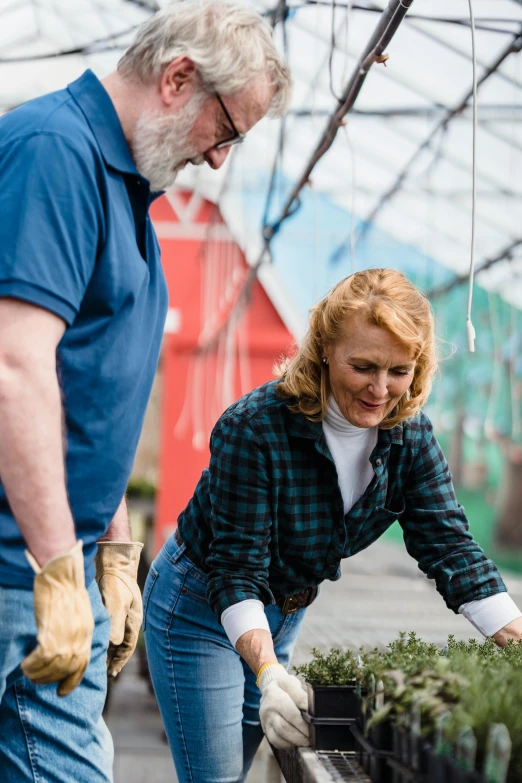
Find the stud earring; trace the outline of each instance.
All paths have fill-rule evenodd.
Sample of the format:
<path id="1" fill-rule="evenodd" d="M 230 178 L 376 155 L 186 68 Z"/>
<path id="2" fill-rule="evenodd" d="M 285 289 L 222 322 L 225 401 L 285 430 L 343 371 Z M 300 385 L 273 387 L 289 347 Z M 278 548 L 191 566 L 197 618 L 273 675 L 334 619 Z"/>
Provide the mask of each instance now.
<path id="1" fill-rule="evenodd" d="M 326 356 L 323 356 L 322 359 L 322 363 L 326 365 L 328 364 L 328 360 Z"/>

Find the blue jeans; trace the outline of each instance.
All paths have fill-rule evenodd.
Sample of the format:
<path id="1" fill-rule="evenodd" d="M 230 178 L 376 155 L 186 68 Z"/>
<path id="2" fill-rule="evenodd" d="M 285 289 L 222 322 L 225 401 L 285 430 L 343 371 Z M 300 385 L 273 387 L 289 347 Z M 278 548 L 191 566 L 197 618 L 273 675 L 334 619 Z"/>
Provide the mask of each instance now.
<path id="1" fill-rule="evenodd" d="M 0 783 L 112 783 L 113 753 L 112 739 L 102 717 L 107 685 L 106 658 L 110 627 L 109 616 L 102 602 L 97 585 L 93 580 L 89 589 L 95 624 L 91 660 L 80 685 L 67 697 L 57 697 L 56 684 L 34 686 L 22 673 L 19 664 L 36 645 L 36 630 L 32 591 L 0 587 Z"/>
<path id="2" fill-rule="evenodd" d="M 179 546 L 171 536 L 152 564 L 144 590 L 145 637 L 152 680 L 180 783 L 238 783 L 244 780 L 263 736 L 259 718 L 260 693 L 255 683 L 255 676 L 233 647 L 209 605 L 206 596 L 207 576 L 191 562 L 185 553 L 185 544 Z M 305 610 L 284 616 L 279 606 L 271 605 L 266 610 L 277 658 L 283 665 L 288 666 Z"/>

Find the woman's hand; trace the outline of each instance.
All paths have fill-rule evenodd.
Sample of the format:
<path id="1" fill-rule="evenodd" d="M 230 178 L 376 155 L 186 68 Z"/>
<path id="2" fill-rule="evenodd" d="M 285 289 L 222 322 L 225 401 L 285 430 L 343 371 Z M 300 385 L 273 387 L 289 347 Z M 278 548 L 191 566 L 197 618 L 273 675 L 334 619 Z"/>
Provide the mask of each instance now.
<path id="1" fill-rule="evenodd" d="M 509 623 L 496 633 L 492 637 L 500 648 L 507 645 L 509 638 L 519 642 L 522 638 L 522 615 Z"/>
<path id="2" fill-rule="evenodd" d="M 294 747 L 305 747 L 309 745 L 309 727 L 301 714 L 307 707 L 307 694 L 298 678 L 288 674 L 282 665 L 269 663 L 263 667 L 256 681 L 262 694 L 260 706 L 260 719 L 263 730 L 269 742 L 275 747 L 281 749 L 290 749 Z"/>

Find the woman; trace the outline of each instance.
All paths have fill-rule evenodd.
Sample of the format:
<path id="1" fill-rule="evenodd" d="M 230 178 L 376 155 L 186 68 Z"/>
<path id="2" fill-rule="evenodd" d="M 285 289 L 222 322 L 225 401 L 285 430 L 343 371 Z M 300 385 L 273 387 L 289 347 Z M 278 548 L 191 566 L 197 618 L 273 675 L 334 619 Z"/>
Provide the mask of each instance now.
<path id="1" fill-rule="evenodd" d="M 296 356 L 283 368 L 281 379 L 255 389 L 230 407 L 217 422 L 210 441 L 211 458 L 188 505 L 179 517 L 177 533 L 167 542 L 151 567 L 144 594 L 146 642 L 153 682 L 180 781 L 233 783 L 244 780 L 264 731 L 275 746 L 283 748 L 308 744 L 308 730 L 299 710 L 306 708 L 306 696 L 297 678 L 286 673 L 301 622 L 322 581 L 340 578 L 340 560 L 366 548 L 398 518 L 408 551 L 437 586 L 449 607 L 466 615 L 476 627 L 502 644 L 522 636 L 522 616 L 506 592 L 498 571 L 471 536 L 463 509 L 456 501 L 448 466 L 422 408 L 429 394 L 436 365 L 434 323 L 428 300 L 400 273 L 389 268 L 361 271 L 340 282 L 311 312 L 310 327 Z"/>

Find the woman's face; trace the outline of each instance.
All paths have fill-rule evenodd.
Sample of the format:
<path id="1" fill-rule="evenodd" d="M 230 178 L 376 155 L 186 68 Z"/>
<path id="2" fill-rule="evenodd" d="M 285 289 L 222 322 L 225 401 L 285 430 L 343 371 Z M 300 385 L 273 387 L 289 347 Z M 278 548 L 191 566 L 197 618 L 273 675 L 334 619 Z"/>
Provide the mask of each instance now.
<path id="1" fill-rule="evenodd" d="M 369 323 L 363 315 L 355 314 L 349 317 L 347 325 L 347 336 L 325 349 L 324 354 L 327 358 L 331 390 L 342 413 L 351 424 L 361 428 L 368 428 L 380 424 L 411 385 L 413 379 L 415 364 L 409 349 L 387 330 Z"/>

